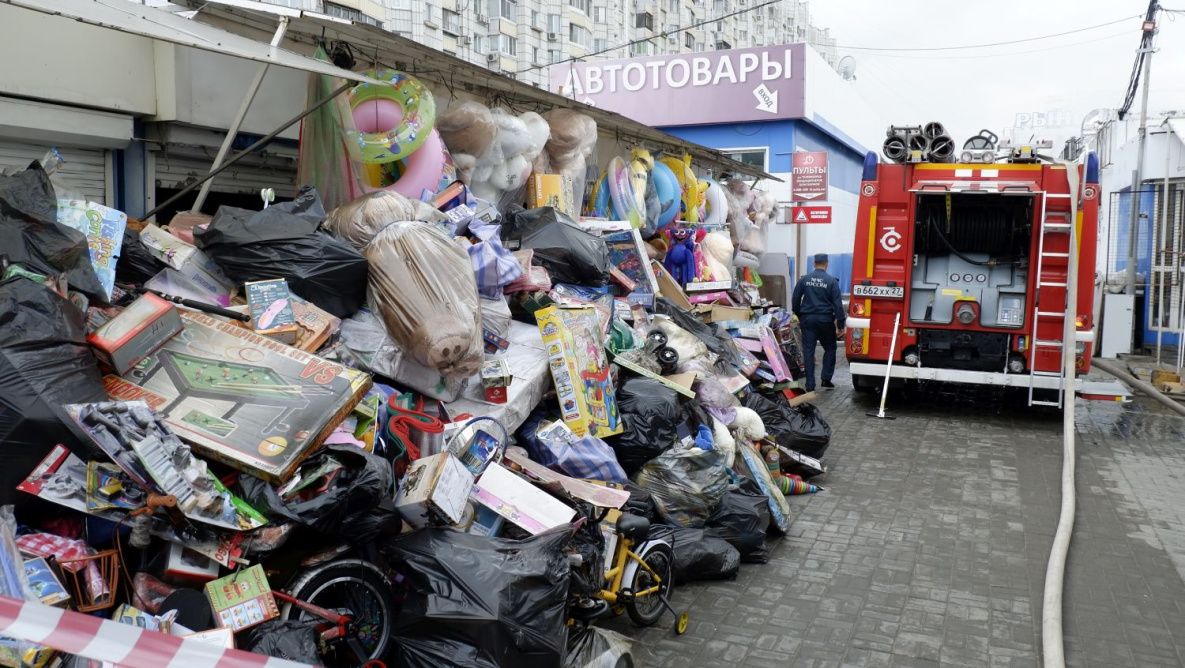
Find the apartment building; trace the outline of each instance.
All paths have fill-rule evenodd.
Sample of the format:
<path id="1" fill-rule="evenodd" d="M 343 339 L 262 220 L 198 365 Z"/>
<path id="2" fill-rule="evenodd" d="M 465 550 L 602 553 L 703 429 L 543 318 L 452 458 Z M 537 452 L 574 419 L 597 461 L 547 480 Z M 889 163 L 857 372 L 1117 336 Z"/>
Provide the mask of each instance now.
<path id="1" fill-rule="evenodd" d="M 548 88 L 548 65 L 575 59 L 663 55 L 806 42 L 833 68 L 838 64 L 836 41 L 827 29 L 811 25 L 808 2 L 789 0 L 762 6 L 762 0 L 335 0 L 262 0 L 271 3 L 380 26 L 421 43 L 539 87 Z"/>

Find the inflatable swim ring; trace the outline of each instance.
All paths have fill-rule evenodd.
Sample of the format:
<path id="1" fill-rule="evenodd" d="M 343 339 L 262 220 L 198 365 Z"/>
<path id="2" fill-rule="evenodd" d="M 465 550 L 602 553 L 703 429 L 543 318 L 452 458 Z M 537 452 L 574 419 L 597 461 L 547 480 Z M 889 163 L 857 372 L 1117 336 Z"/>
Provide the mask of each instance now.
<path id="1" fill-rule="evenodd" d="M 448 175 L 448 166 L 451 161 L 437 130 L 425 134 L 425 140 L 420 148 L 404 159 L 394 163 L 365 165 L 364 175 L 367 182 L 363 187 L 366 192 L 385 190 L 393 191 L 415 200 L 422 200 L 425 189 L 434 194 L 454 178 Z"/>
<path id="2" fill-rule="evenodd" d="M 654 180 L 660 202 L 661 212 L 657 227 L 662 228 L 674 221 L 680 210 L 681 190 L 677 179 L 673 171 L 665 164 L 657 161 L 651 174 Z"/>
<path id="3" fill-rule="evenodd" d="M 612 205 L 613 215 L 616 219 L 629 221 L 633 229 L 641 229 L 644 225 L 644 217 L 636 196 L 631 179 L 631 173 L 624 160 L 620 157 L 613 157 L 606 171 L 607 182 Z"/>
<path id="4" fill-rule="evenodd" d="M 363 163 L 385 164 L 403 159 L 411 155 L 425 143 L 435 122 L 436 106 L 434 96 L 418 79 L 397 71 L 380 69 L 367 72 L 368 77 L 389 81 L 388 87 L 362 83 L 350 90 L 349 99 Z"/>
<path id="5" fill-rule="evenodd" d="M 683 221 L 690 222 L 695 222 L 699 221 L 698 210 L 698 187 L 697 180 L 689 165 L 686 161 L 670 157 L 660 158 L 661 163 L 665 165 L 673 172 L 679 185 L 682 196 L 681 211 Z"/>
<path id="6" fill-rule="evenodd" d="M 611 200 L 608 187 L 607 174 L 603 174 L 601 179 L 598 179 L 595 183 L 589 198 L 590 206 L 590 213 L 593 217 L 604 218 L 609 218 L 611 214 Z"/>

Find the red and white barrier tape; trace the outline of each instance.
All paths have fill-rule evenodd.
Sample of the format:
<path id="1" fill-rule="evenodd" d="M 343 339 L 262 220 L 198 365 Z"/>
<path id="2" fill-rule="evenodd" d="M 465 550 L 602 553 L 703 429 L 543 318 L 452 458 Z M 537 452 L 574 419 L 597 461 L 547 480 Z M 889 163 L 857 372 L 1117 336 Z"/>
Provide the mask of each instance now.
<path id="1" fill-rule="evenodd" d="M 239 650 L 233 650 L 169 635 L 37 603 L 0 596 L 0 635 L 32 642 L 91 659 L 110 662 L 126 668 L 309 668 L 303 664 Z"/>

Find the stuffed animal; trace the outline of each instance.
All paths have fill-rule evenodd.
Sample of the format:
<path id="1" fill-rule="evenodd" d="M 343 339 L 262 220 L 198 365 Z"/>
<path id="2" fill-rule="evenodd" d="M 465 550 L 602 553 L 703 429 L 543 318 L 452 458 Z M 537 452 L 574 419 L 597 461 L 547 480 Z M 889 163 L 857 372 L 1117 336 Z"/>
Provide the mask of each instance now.
<path id="1" fill-rule="evenodd" d="M 724 465 L 728 468 L 732 469 L 736 455 L 736 443 L 725 424 L 714 417 L 712 419 L 712 430 L 714 438 L 714 447 L 722 455 Z"/>
<path id="2" fill-rule="evenodd" d="M 543 150 L 535 162 L 535 173 L 556 173 L 568 176 L 573 183 L 573 195 L 576 202 L 583 202 L 588 169 L 588 162 L 594 152 L 598 138 L 596 122 L 588 115 L 567 108 L 555 108 L 542 115 L 549 127 L 549 136 Z"/>
<path id="3" fill-rule="evenodd" d="M 490 109 L 479 103 L 471 101 L 461 101 L 450 106 L 437 120 L 436 128 L 450 153 L 457 168 L 459 178 L 464 182 L 469 183 L 478 157 L 486 153 L 492 145 L 497 131 L 497 127 Z"/>
<path id="4" fill-rule="evenodd" d="M 732 262 L 733 254 L 733 245 L 728 235 L 720 230 L 706 234 L 699 247 L 704 257 L 704 262 L 708 271 L 707 275 L 703 276 L 704 280 L 721 281 L 732 280 L 733 274 Z"/>
<path id="5" fill-rule="evenodd" d="M 761 418 L 753 409 L 742 406 L 736 408 L 736 416 L 730 427 L 735 437 L 739 441 L 752 443 L 759 441 L 767 436 L 767 431 Z"/>
<path id="6" fill-rule="evenodd" d="M 678 227 L 671 230 L 671 246 L 666 255 L 664 265 L 675 281 L 682 285 L 694 281 L 697 277 L 696 271 L 695 246 L 693 232 L 690 228 Z"/>
<path id="7" fill-rule="evenodd" d="M 514 116 L 501 109 L 495 109 L 492 114 L 497 131 L 494 139 L 486 152 L 478 157 L 468 184 L 476 197 L 492 202 L 500 209 L 520 200 L 535 160 L 542 149 L 541 139 L 547 136 L 546 123 L 541 116 L 530 111 L 520 116 Z"/>
<path id="8" fill-rule="evenodd" d="M 751 253 L 759 259 L 765 253 L 768 228 L 776 212 L 776 198 L 771 194 L 761 191 L 756 191 L 752 211 L 752 219 L 754 224 L 748 235 L 739 242 L 739 249 Z"/>
<path id="9" fill-rule="evenodd" d="M 446 216 L 429 204 L 408 198 L 398 193 L 384 190 L 360 197 L 349 203 L 332 210 L 327 217 L 325 227 L 331 232 L 345 240 L 357 249 L 362 250 L 384 226 L 396 221 L 418 221 L 431 222 L 448 220 Z"/>

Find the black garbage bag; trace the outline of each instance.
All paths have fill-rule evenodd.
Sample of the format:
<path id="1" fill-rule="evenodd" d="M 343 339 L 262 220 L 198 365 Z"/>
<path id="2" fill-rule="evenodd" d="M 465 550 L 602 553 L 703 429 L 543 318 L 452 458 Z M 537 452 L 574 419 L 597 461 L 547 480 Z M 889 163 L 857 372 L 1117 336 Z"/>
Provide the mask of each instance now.
<path id="1" fill-rule="evenodd" d="M 84 317 L 75 305 L 40 284 L 25 277 L 13 277 L 0 283 L 0 504 L 17 503 L 19 509 L 35 497 L 15 491 L 16 487 L 58 443 L 64 444 L 84 460 L 102 454 L 86 440 L 76 435 L 61 405 L 107 401 L 107 396 L 96 360 L 87 344 Z"/>
<path id="2" fill-rule="evenodd" d="M 742 366 L 740 354 L 731 336 L 718 324 L 705 324 L 699 318 L 663 297 L 656 298 L 655 313 L 670 317 L 675 324 L 687 331 L 703 342 L 710 351 L 718 355 L 722 363 L 734 367 Z"/>
<path id="3" fill-rule="evenodd" d="M 327 490 L 303 501 L 298 497 L 286 503 L 279 495 L 275 487 L 253 476 L 240 474 L 237 485 L 239 496 L 269 518 L 270 523 L 289 521 L 356 544 L 367 544 L 378 538 L 398 533 L 402 521 L 392 505 L 395 491 L 392 465 L 386 460 L 350 444 L 330 444 L 302 464 L 301 471 L 308 475 L 329 458 L 336 460 L 344 466 L 328 482 Z"/>
<path id="4" fill-rule="evenodd" d="M 320 665 L 322 661 L 318 651 L 319 633 L 316 628 L 321 619 L 304 620 L 270 620 L 241 632 L 238 636 L 240 648 L 253 653 L 279 658 L 312 666 Z"/>
<path id="5" fill-rule="evenodd" d="M 638 515 L 647 519 L 654 525 L 662 522 L 650 493 L 639 487 L 631 481 L 627 481 L 624 486 L 625 491 L 629 492 L 630 496 L 621 509 L 622 513 Z"/>
<path id="6" fill-rule="evenodd" d="M 632 653 L 633 639 L 613 631 L 593 626 L 573 630 L 569 637 L 568 650 L 563 663 L 563 668 L 634 668 L 635 664 Z"/>
<path id="7" fill-rule="evenodd" d="M 124 232 L 121 252 L 115 270 L 117 281 L 141 285 L 166 268 L 165 264 L 148 252 L 141 242 L 139 232 L 127 226 Z"/>
<path id="8" fill-rule="evenodd" d="M 682 421 L 678 393 L 655 380 L 639 376 L 629 376 L 624 379 L 616 393 L 619 414 L 624 428 L 622 433 L 605 439 L 614 450 L 618 461 L 628 476 L 632 476 L 647 462 L 673 446 L 678 438 L 677 430 Z"/>
<path id="9" fill-rule="evenodd" d="M 39 163 L 33 162 L 28 169 L 9 176 L 0 175 L 0 255 L 6 256 L 10 262 L 21 264 L 34 271 L 48 275 L 65 275 L 71 289 L 82 293 L 95 303 L 108 304 L 108 296 L 91 263 L 87 237 L 83 233 L 57 222 L 57 198 L 49 177 Z"/>
<path id="10" fill-rule="evenodd" d="M 608 281 L 611 267 L 605 242 L 601 238 L 584 231 L 567 215 L 550 207 L 545 207 L 526 210 L 514 205 L 504 210 L 501 234 L 504 245 L 509 249 L 534 249 L 534 263 L 545 267 L 554 283 L 571 283 L 589 286 L 604 286 Z"/>
<path id="11" fill-rule="evenodd" d="M 634 477 L 635 483 L 643 489 L 650 492 L 659 514 L 666 523 L 691 528 L 702 527 L 730 485 L 729 473 L 717 451 L 692 447 L 685 449 L 675 449 L 667 450 L 644 465 Z"/>
<path id="12" fill-rule="evenodd" d="M 593 597 L 603 588 L 605 567 L 605 535 L 600 528 L 600 524 L 592 521 L 586 521 L 576 530 L 568 544 L 567 551 L 581 555 L 581 564 L 571 568 L 570 591 L 574 594 L 587 597 Z M 592 519 L 598 516 L 599 510 L 585 504 L 581 504 L 581 516 Z"/>
<path id="13" fill-rule="evenodd" d="M 673 532 L 674 574 L 676 584 L 705 580 L 734 580 L 739 572 L 740 554 L 735 548 L 711 529 L 674 527 Z"/>
<path id="14" fill-rule="evenodd" d="M 769 561 L 770 553 L 766 540 L 766 536 L 770 521 L 770 517 L 767 498 L 753 482 L 746 480 L 743 484 L 727 491 L 707 521 L 706 527 L 711 529 L 739 551 L 741 561 L 745 563 L 765 563 Z"/>
<path id="15" fill-rule="evenodd" d="M 773 399 L 752 391 L 742 401 L 743 405 L 754 410 L 761 418 L 768 433 L 774 437 L 778 444 L 817 459 L 821 457 L 829 445 L 831 430 L 818 408 L 808 403 L 793 407 L 780 398 Z"/>
<path id="16" fill-rule="evenodd" d="M 368 271 L 366 259 L 351 245 L 318 228 L 327 216 L 315 189 L 305 186 L 294 201 L 273 205 L 259 212 L 222 205 L 206 229 L 194 229 L 195 244 L 208 253 L 229 278 L 237 282 L 284 278 L 292 292 L 338 317 L 349 317 L 363 305 L 366 295 Z"/>
<path id="17" fill-rule="evenodd" d="M 404 534 L 379 546 L 403 576 L 407 592 L 394 626 L 395 657 L 393 665 L 411 668 L 440 668 L 456 666 L 471 668 L 497 668 L 515 666 L 560 667 L 566 648 L 569 563 L 563 549 L 570 528 L 565 526 L 519 541 L 475 535 L 444 528 L 428 528 Z"/>

